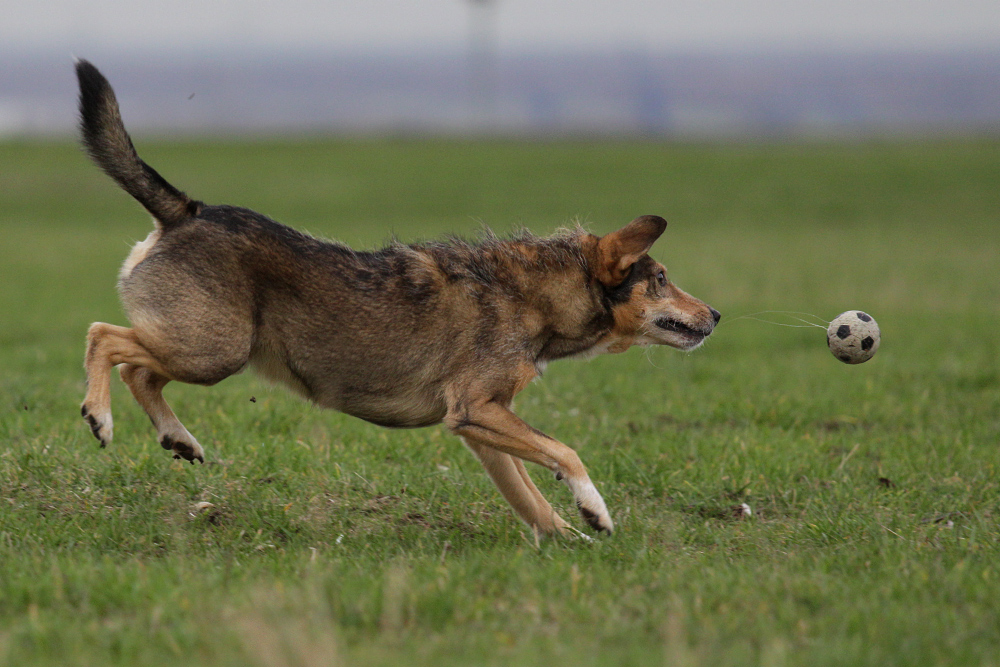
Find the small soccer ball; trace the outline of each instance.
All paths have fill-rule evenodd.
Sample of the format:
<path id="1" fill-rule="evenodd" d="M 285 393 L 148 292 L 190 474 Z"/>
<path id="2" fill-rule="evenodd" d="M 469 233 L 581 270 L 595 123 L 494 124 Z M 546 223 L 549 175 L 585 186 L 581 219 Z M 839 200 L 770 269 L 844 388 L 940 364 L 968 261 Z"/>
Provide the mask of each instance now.
<path id="1" fill-rule="evenodd" d="M 842 313 L 830 323 L 827 332 L 827 339 L 829 348 L 834 356 L 843 362 L 849 364 L 859 364 L 867 361 L 875 355 L 880 343 L 880 330 L 875 320 L 869 315 L 861 311 L 851 311 Z"/>

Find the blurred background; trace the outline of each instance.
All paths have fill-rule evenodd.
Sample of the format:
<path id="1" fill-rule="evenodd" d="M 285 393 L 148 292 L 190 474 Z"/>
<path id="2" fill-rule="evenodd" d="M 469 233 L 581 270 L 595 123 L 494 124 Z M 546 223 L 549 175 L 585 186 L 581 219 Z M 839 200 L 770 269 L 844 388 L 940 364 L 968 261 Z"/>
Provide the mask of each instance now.
<path id="1" fill-rule="evenodd" d="M 92 59 L 116 85 L 130 129 L 140 132 L 220 134 L 323 132 L 354 134 L 652 135 L 667 137 L 782 137 L 941 134 L 995 134 L 1000 128 L 1000 3 L 995 0 L 701 0 L 697 2 L 654 0 L 368 0 L 361 2 L 306 0 L 141 1 L 133 0 L 46 0 L 31 3 L 5 1 L 0 26 L 0 137 L 70 134 L 75 121 L 75 86 L 70 65 L 73 56 Z"/>

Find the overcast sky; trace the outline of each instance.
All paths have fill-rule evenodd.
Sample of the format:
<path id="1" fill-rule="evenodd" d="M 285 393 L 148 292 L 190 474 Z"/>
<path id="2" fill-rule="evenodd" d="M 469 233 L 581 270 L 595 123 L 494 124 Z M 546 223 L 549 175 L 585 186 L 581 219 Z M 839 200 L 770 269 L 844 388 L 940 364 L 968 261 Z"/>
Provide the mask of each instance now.
<path id="1" fill-rule="evenodd" d="M 1000 48 L 1000 0 L 495 0 L 493 9 L 500 46 L 505 50 L 573 47 L 634 48 L 643 50 L 816 47 L 827 48 Z M 0 0 L 0 43 L 8 48 L 25 47 L 79 54 L 102 50 L 152 50 L 308 48 L 381 50 L 461 46 L 467 42 L 470 26 L 469 0 L 39 0 Z"/>

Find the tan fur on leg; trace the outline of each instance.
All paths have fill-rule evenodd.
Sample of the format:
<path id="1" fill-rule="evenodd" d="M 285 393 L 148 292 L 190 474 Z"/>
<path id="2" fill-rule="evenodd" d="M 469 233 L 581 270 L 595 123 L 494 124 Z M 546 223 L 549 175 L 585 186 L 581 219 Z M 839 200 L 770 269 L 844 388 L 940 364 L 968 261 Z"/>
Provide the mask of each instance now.
<path id="1" fill-rule="evenodd" d="M 469 441 L 477 443 L 543 466 L 551 470 L 569 486 L 583 519 L 595 530 L 612 533 L 613 524 L 602 497 L 594 486 L 576 452 L 564 444 L 534 429 L 518 418 L 512 411 L 495 402 L 488 402 L 463 407 L 459 413 L 450 411 L 444 421 L 453 432 Z M 527 487 L 522 477 L 521 482 Z"/>
<path id="2" fill-rule="evenodd" d="M 554 510 L 533 484 L 520 460 L 474 440 L 462 439 L 476 455 L 501 493 L 525 523 L 530 527 L 546 535 L 565 532 L 568 525 Z"/>
<path id="3" fill-rule="evenodd" d="M 202 447 L 177 418 L 162 396 L 162 389 L 171 380 L 146 368 L 131 364 L 123 364 L 120 369 L 122 380 L 126 383 L 135 399 L 148 415 L 157 431 L 157 438 L 163 448 L 174 451 L 175 457 L 190 460 L 198 459 L 204 462 L 204 452 Z"/>
<path id="4" fill-rule="evenodd" d="M 163 375 L 167 375 L 160 364 L 139 341 L 134 331 L 128 328 L 101 323 L 93 323 L 88 331 L 85 364 L 88 387 L 87 394 L 81 408 L 81 414 L 88 422 L 95 436 L 100 441 L 102 448 L 112 440 L 113 425 L 110 401 L 110 374 L 113 367 L 122 363 L 130 363 L 150 368 Z"/>

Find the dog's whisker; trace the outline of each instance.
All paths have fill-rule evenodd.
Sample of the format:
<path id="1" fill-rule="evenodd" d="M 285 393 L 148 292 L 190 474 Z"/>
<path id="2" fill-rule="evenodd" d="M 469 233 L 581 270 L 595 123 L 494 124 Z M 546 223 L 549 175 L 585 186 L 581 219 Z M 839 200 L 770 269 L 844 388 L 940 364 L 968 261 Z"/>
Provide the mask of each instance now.
<path id="1" fill-rule="evenodd" d="M 646 360 L 650 365 L 659 370 L 663 370 L 655 362 L 653 358 L 653 347 L 645 347 L 644 350 L 644 356 Z"/>
<path id="2" fill-rule="evenodd" d="M 820 328 L 825 330 L 828 325 L 827 321 L 821 324 L 809 321 L 797 316 L 800 315 L 806 315 L 821 321 L 820 317 L 810 313 L 795 311 L 777 311 L 769 310 L 729 318 L 724 322 L 720 322 L 720 324 L 729 323 L 740 320 L 748 319 L 779 326 L 798 328 L 806 328 L 813 327 Z M 784 315 L 803 324 L 792 324 L 780 322 L 762 318 L 757 316 L 769 314 Z"/>

